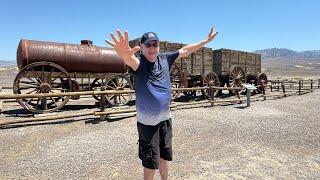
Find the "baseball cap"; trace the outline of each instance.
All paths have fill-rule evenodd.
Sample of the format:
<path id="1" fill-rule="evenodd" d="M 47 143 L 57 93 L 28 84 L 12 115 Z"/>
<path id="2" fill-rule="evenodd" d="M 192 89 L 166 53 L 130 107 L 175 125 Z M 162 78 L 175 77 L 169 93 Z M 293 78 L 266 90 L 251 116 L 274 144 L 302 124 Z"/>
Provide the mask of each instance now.
<path id="1" fill-rule="evenodd" d="M 147 32 L 143 34 L 141 39 L 141 43 L 144 44 L 146 44 L 152 41 L 159 41 L 159 39 L 157 35 L 153 32 Z"/>

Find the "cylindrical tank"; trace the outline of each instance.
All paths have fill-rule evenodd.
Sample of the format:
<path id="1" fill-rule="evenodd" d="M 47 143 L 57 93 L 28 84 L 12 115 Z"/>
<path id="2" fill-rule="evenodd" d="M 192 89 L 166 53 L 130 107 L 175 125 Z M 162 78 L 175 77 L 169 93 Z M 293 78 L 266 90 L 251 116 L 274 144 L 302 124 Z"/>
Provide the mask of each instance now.
<path id="1" fill-rule="evenodd" d="M 71 44 L 51 42 L 40 41 L 30 40 L 21 40 L 18 47 L 17 52 L 17 64 L 19 69 L 21 69 L 27 65 L 33 63 L 33 62 L 46 61 L 58 64 L 64 68 L 69 72 L 79 72 L 102 73 L 125 73 L 127 69 L 124 62 L 117 54 L 114 50 L 110 48 L 98 47 L 92 45 L 92 41 L 84 40 L 81 41 L 81 44 Z"/>

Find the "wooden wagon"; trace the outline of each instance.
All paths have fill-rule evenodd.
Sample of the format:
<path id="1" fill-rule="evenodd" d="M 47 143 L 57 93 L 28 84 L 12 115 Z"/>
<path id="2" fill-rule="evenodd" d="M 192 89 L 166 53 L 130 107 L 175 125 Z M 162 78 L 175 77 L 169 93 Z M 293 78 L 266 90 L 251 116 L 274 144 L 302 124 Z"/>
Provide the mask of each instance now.
<path id="1" fill-rule="evenodd" d="M 18 47 L 17 54 L 17 61 L 19 72 L 14 81 L 13 88 L 13 93 L 18 94 L 57 93 L 66 92 L 74 92 L 90 90 L 98 90 L 103 86 L 108 90 L 133 90 L 134 79 L 129 69 L 113 49 L 94 46 L 90 40 L 82 40 L 80 44 L 71 44 L 39 41 L 27 40 L 21 40 Z M 261 72 L 261 56 L 258 54 L 227 49 L 211 50 L 213 49 L 204 47 L 184 59 L 176 60 L 170 71 L 171 80 L 173 88 L 205 87 L 214 86 L 218 87 L 226 84 L 230 87 L 241 87 L 243 83 L 249 82 L 257 85 L 263 83 L 267 83 L 267 76 Z M 17 99 L 21 106 L 30 111 L 40 113 L 51 112 L 61 109 L 68 101 L 70 97 L 66 96 L 64 97 L 49 97 L 29 98 Z M 125 105 L 133 98 L 133 94 L 113 94 L 105 96 L 110 105 Z M 175 51 L 186 45 L 184 44 L 160 41 L 160 52 Z M 202 91 L 203 95 L 209 97 L 218 95 L 219 91 L 207 89 Z M 140 39 L 136 39 L 130 42 L 130 46 L 139 45 Z M 172 96 L 174 99 L 180 95 L 180 91 L 173 91 Z M 182 91 L 186 95 L 195 95 L 196 91 Z M 71 99 L 78 99 L 78 96 L 72 96 Z M 98 101 L 99 97 L 94 96 Z"/>
<path id="2" fill-rule="evenodd" d="M 214 86 L 218 87 L 226 85 L 229 87 L 242 87 L 242 83 L 250 83 L 256 85 L 267 83 L 267 75 L 261 72 L 261 55 L 253 53 L 227 49 L 212 50 L 211 48 L 204 47 L 185 58 L 180 59 L 175 62 L 170 71 L 171 79 L 173 88 L 178 88 L 183 87 L 187 88 L 196 87 L 205 87 Z M 186 44 L 176 43 L 165 41 L 160 41 L 160 52 L 177 51 Z M 220 91 L 215 91 L 211 92 L 209 88 L 208 90 L 202 90 L 202 94 L 210 98 L 213 92 L 215 96 L 222 92 Z M 131 47 L 139 45 L 140 38 L 130 41 Z M 183 91 L 183 94 L 188 95 L 194 95 L 197 93 L 194 90 L 190 91 Z M 173 92 L 173 98 L 179 97 L 179 92 Z M 230 93 L 237 93 L 233 91 Z"/>

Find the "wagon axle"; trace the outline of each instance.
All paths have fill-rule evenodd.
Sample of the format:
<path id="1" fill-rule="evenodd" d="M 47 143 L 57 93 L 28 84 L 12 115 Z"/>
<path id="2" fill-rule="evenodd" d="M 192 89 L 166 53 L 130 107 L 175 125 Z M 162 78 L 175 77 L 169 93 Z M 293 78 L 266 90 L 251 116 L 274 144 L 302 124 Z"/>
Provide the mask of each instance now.
<path id="1" fill-rule="evenodd" d="M 49 83 L 44 83 L 40 84 L 40 92 L 43 93 L 49 93 L 51 91 L 51 87 Z"/>

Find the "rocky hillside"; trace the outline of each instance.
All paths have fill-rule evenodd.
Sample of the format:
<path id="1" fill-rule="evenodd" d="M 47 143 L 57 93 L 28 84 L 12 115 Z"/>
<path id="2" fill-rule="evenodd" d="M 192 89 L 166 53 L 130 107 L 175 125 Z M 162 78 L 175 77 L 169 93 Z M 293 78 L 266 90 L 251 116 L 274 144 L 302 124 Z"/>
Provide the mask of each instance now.
<path id="1" fill-rule="evenodd" d="M 315 50 L 303 51 L 297 52 L 299 51 L 294 51 L 290 49 L 284 48 L 267 48 L 269 49 L 257 50 L 253 52 L 258 53 L 262 55 L 262 57 L 269 58 L 283 57 L 298 58 L 320 58 L 320 50 Z"/>

